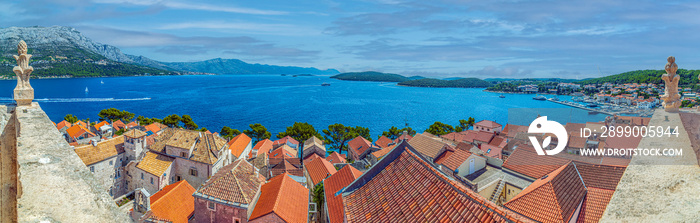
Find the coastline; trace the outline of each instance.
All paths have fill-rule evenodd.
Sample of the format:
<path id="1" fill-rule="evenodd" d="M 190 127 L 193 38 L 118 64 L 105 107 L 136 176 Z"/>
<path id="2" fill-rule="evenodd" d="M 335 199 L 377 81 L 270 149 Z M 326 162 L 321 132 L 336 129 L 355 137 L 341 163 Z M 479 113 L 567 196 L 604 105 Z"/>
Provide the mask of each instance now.
<path id="1" fill-rule="evenodd" d="M 494 91 L 486 90 L 485 88 L 484 92 L 496 93 L 507 94 L 531 94 L 533 93 L 516 92 L 510 92 L 498 91 Z M 535 95 L 541 94 L 542 95 L 557 95 L 559 94 L 545 93 L 535 93 Z M 567 96 L 569 95 L 565 95 L 563 96 Z"/>
<path id="2" fill-rule="evenodd" d="M 185 74 L 179 73 L 181 74 L 174 74 L 152 75 L 134 75 L 112 76 L 82 76 L 78 77 L 72 76 L 42 76 L 36 77 L 38 76 L 32 76 L 31 79 L 69 79 L 73 78 L 77 79 L 82 78 L 102 78 L 123 77 L 141 77 L 162 76 L 186 76 L 207 75 L 211 75 L 211 76 L 215 75 L 219 75 L 220 74 L 206 73 L 189 73 Z M 17 80 L 16 76 L 12 75 L 11 78 L 3 78 L 5 77 L 0 78 L 0 80 Z"/>

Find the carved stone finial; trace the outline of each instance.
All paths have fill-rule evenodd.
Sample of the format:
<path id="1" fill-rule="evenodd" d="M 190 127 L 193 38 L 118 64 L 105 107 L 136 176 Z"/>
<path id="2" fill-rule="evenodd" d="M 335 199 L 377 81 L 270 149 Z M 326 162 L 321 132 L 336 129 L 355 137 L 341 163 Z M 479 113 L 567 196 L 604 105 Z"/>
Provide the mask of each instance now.
<path id="1" fill-rule="evenodd" d="M 34 98 L 34 93 L 33 89 L 29 83 L 30 75 L 33 71 L 33 68 L 29 64 L 29 59 L 33 55 L 27 54 L 28 50 L 26 42 L 22 40 L 17 44 L 18 51 L 18 55 L 13 56 L 17 62 L 17 66 L 14 67 L 13 70 L 17 77 L 17 85 L 14 91 L 14 99 L 18 106 L 29 106 Z"/>
<path id="2" fill-rule="evenodd" d="M 665 67 L 666 74 L 662 75 L 662 79 L 665 83 L 665 94 L 660 97 L 664 102 L 662 104 L 666 112 L 678 112 L 681 104 L 680 98 L 680 94 L 678 92 L 678 83 L 680 79 L 680 75 L 676 75 L 678 67 L 675 63 L 675 57 L 669 56 L 667 59 L 668 62 Z"/>

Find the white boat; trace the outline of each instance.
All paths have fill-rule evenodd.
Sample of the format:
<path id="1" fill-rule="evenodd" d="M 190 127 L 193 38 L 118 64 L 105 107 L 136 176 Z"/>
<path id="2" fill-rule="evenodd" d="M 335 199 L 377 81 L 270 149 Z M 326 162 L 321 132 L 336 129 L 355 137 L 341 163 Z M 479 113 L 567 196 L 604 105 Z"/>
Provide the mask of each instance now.
<path id="1" fill-rule="evenodd" d="M 104 83 L 101 79 L 101 84 L 105 84 Z"/>
<path id="2" fill-rule="evenodd" d="M 86 93 L 88 93 L 89 92 L 88 87 L 86 87 L 85 92 Z"/>

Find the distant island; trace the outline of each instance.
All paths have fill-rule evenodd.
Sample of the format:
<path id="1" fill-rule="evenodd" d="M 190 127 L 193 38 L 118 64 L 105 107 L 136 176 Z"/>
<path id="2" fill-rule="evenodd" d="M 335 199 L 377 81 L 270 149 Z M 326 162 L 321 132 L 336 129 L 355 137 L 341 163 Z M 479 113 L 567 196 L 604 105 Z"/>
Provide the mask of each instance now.
<path id="1" fill-rule="evenodd" d="M 410 81 L 411 79 L 407 77 L 398 74 L 377 72 L 373 71 L 366 71 L 364 72 L 353 72 L 343 73 L 330 77 L 335 79 L 351 81 L 362 81 L 383 82 L 401 82 Z"/>
<path id="2" fill-rule="evenodd" d="M 490 82 L 475 78 L 455 78 L 441 79 L 427 78 L 419 76 L 406 77 L 402 75 L 390 73 L 385 73 L 373 71 L 366 71 L 364 72 L 353 72 L 343 73 L 330 77 L 335 79 L 351 81 L 361 81 L 384 82 L 396 82 L 399 86 L 422 87 L 451 88 L 484 88 L 492 86 Z"/>
<path id="3" fill-rule="evenodd" d="M 425 78 L 423 79 L 411 80 L 398 83 L 399 86 L 424 87 L 447 88 L 484 88 L 492 86 L 492 83 L 476 78 L 465 78 L 445 80 L 429 78 Z"/>

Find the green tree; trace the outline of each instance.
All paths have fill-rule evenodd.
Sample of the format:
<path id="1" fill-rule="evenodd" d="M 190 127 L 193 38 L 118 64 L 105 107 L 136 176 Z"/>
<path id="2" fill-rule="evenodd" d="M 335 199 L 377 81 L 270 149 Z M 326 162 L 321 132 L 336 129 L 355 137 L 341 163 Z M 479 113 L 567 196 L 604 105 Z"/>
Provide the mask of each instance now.
<path id="1" fill-rule="evenodd" d="M 430 125 L 426 132 L 439 136 L 440 135 L 444 135 L 454 131 L 454 128 L 450 125 L 439 122 L 435 122 L 434 124 Z"/>
<path id="2" fill-rule="evenodd" d="M 459 124 L 455 129 L 456 132 L 461 132 L 467 130 L 472 126 L 475 124 L 475 119 L 472 117 L 470 117 L 466 120 L 459 120 Z"/>
<path id="3" fill-rule="evenodd" d="M 173 114 L 168 116 L 167 116 L 164 118 L 162 123 L 172 128 L 178 128 L 179 126 L 179 124 L 182 119 L 181 117 L 175 114 Z"/>
<path id="4" fill-rule="evenodd" d="M 403 131 L 407 131 L 407 134 L 411 135 L 415 135 L 416 133 L 417 132 L 410 127 L 407 127 L 400 129 L 394 126 L 392 126 L 388 131 L 384 131 L 380 137 L 382 136 L 382 135 L 387 137 L 392 140 L 394 140 L 399 137 L 403 134 Z"/>
<path id="5" fill-rule="evenodd" d="M 257 123 L 253 124 L 249 124 L 250 130 L 244 130 L 243 133 L 249 136 L 254 139 L 254 143 L 256 143 L 260 141 L 265 139 L 269 139 L 271 137 L 271 133 L 261 124 Z"/>
<path id="6" fill-rule="evenodd" d="M 373 141 L 370 135 L 370 131 L 368 128 L 359 126 L 357 126 L 352 129 L 356 136 L 354 137 L 361 136 L 370 141 L 370 142 Z"/>
<path id="7" fill-rule="evenodd" d="M 231 129 L 230 127 L 226 126 L 225 126 L 221 129 L 220 134 L 221 136 L 230 140 L 232 138 L 241 133 L 239 130 L 235 129 Z"/>
<path id="8" fill-rule="evenodd" d="M 203 128 L 199 129 L 199 131 L 204 132 L 208 131 L 209 130 L 205 127 L 201 127 Z"/>
<path id="9" fill-rule="evenodd" d="M 121 111 L 115 108 L 110 108 L 108 109 L 104 109 L 100 111 L 98 115 L 100 118 L 100 120 L 108 120 L 112 122 L 116 121 L 117 120 L 127 121 L 127 122 L 133 119 L 135 114 L 124 110 Z"/>
<path id="10" fill-rule="evenodd" d="M 75 115 L 69 114 L 67 114 L 64 118 L 64 120 L 70 123 L 74 123 L 78 121 L 78 119 Z"/>
<path id="11" fill-rule="evenodd" d="M 149 125 L 156 122 L 160 123 L 164 122 L 160 119 L 156 118 L 146 118 L 142 116 L 139 115 L 136 119 L 138 121 L 140 125 Z"/>
<path id="12" fill-rule="evenodd" d="M 347 151 L 347 143 L 355 137 L 352 132 L 352 128 L 337 123 L 328 126 L 328 129 L 325 129 L 322 131 L 325 135 L 325 144 L 329 146 L 329 149 L 340 151 L 341 154 L 343 151 Z"/>
<path id="13" fill-rule="evenodd" d="M 181 120 L 185 129 L 194 130 L 198 128 L 198 125 L 192 120 L 191 116 L 187 115 L 182 115 Z"/>
<path id="14" fill-rule="evenodd" d="M 320 139 L 324 139 L 323 138 L 320 133 L 316 131 L 312 125 L 305 122 L 304 123 L 300 122 L 295 122 L 292 126 L 288 126 L 285 131 L 277 134 L 276 137 L 281 139 L 287 136 L 289 136 L 294 139 L 300 143 L 302 143 L 307 139 L 313 136 L 315 136 Z M 300 146 L 299 154 L 303 154 L 303 146 Z"/>
<path id="15" fill-rule="evenodd" d="M 324 207 L 325 198 L 324 191 L 324 186 L 323 182 L 318 183 L 313 189 L 313 192 L 312 201 L 316 203 L 318 207 Z M 323 208 L 318 208 L 319 211 L 319 216 L 325 216 L 325 213 L 323 213 Z"/>

